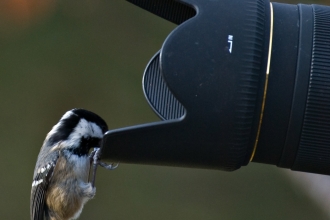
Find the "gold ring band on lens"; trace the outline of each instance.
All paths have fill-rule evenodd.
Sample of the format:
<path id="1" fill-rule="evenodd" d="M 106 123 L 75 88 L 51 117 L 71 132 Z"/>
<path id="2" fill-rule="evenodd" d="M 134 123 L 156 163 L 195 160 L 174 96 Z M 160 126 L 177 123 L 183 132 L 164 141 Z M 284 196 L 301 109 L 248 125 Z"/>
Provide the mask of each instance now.
<path id="1" fill-rule="evenodd" d="M 250 158 L 250 162 L 253 160 L 258 144 L 260 133 L 263 117 L 266 99 L 267 94 L 268 82 L 270 68 L 271 58 L 272 45 L 273 37 L 273 7 L 271 2 L 270 4 L 270 33 L 269 46 L 268 57 L 266 74 L 265 81 L 263 98 L 262 102 L 260 118 L 258 128 L 256 139 L 254 145 L 253 151 Z"/>

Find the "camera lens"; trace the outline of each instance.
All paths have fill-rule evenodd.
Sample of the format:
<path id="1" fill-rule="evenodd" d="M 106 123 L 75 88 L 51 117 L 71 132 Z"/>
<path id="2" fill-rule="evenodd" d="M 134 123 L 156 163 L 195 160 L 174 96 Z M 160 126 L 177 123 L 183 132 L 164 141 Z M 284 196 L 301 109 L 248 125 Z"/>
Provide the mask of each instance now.
<path id="1" fill-rule="evenodd" d="M 125 162 L 220 169 L 230 171 L 235 170 L 251 162 L 265 163 L 300 171 L 324 174 L 330 174 L 330 7 L 317 5 L 271 3 L 267 0 L 216 1 L 174 0 L 145 1 L 129 0 L 133 3 L 179 25 L 166 39 L 161 49 L 152 59 L 146 69 L 143 79 L 143 87 L 146 98 L 153 109 L 165 122 L 160 122 L 111 131 L 105 137 L 103 154 L 107 157 Z"/>
<path id="2" fill-rule="evenodd" d="M 221 97 L 209 94 L 202 98 L 222 103 L 219 107 L 225 109 L 220 117 L 215 115 L 220 112 L 211 113 L 213 118 L 223 124 L 224 129 L 218 128 L 221 138 L 218 142 L 222 149 L 228 148 L 220 166 L 226 170 L 233 170 L 245 165 L 250 161 L 270 164 L 301 171 L 330 174 L 330 150 L 327 146 L 330 140 L 330 79 L 330 7 L 315 5 L 271 3 L 265 0 L 247 1 L 226 1 L 218 5 L 222 12 L 214 27 L 209 23 L 207 28 L 193 27 L 209 37 L 215 37 L 216 24 L 223 33 L 233 33 L 228 35 L 228 46 L 217 63 L 223 67 L 218 69 L 221 91 L 214 86 L 209 86 L 208 90 L 226 94 Z M 192 104 L 184 101 L 182 107 L 164 84 L 171 84 L 169 75 L 175 71 L 174 67 L 168 68 L 170 74 L 166 74 L 166 63 L 164 66 L 166 83 L 164 82 L 159 65 L 160 59 L 158 54 L 148 66 L 144 79 L 144 90 L 149 103 L 158 115 L 164 120 L 178 118 L 184 115 L 183 108 Z M 185 78 L 193 80 L 194 71 L 199 68 L 204 77 L 212 67 L 208 59 L 196 58 L 193 62 L 202 61 L 189 71 L 189 64 L 184 66 L 180 73 L 187 71 L 190 75 Z M 189 44 L 190 32 L 185 36 L 181 35 L 182 43 L 177 39 L 171 42 L 165 42 L 165 51 L 167 44 L 176 45 L 170 51 L 172 57 L 179 44 Z M 212 57 L 213 49 L 219 47 L 214 40 L 212 47 L 205 45 L 198 50 L 208 50 L 206 56 Z M 187 53 L 179 53 L 181 57 L 189 57 L 192 50 L 190 46 Z M 192 93 L 192 88 L 187 87 L 185 97 Z M 163 51 L 163 63 L 167 62 L 167 53 Z M 209 108 L 202 101 L 197 104 Z M 188 113 L 194 109 L 187 107 Z M 202 109 L 195 104 L 194 108 Z"/>

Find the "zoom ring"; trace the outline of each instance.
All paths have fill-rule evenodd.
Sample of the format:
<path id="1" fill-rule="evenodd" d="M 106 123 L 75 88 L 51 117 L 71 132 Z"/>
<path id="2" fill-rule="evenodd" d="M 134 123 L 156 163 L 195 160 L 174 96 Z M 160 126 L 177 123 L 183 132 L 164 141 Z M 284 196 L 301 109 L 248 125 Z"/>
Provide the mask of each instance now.
<path id="1" fill-rule="evenodd" d="M 295 162 L 292 169 L 307 172 L 314 172 L 324 174 L 329 173 L 330 169 L 330 7 L 316 5 L 312 5 L 314 13 L 314 22 L 313 45 L 311 68 L 308 93 L 300 142 Z"/>

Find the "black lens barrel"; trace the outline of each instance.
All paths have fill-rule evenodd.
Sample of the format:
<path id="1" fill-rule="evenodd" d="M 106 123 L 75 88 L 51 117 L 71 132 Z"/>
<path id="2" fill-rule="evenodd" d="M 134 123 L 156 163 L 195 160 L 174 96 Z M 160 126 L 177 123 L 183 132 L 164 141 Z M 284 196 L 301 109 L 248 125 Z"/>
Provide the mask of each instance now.
<path id="1" fill-rule="evenodd" d="M 163 121 L 109 131 L 104 138 L 101 158 L 130 163 L 179 166 L 216 169 L 232 171 L 246 165 L 251 161 L 270 164 L 289 169 L 330 175 L 330 7 L 317 5 L 271 3 L 267 0 L 230 0 L 214 1 L 192 0 L 128 0 L 135 4 L 179 25 L 166 39 L 161 49 L 148 65 L 144 76 L 143 87 L 147 100 Z"/>
<path id="2" fill-rule="evenodd" d="M 293 170 L 297 170 L 301 171 L 328 174 L 330 173 L 330 7 L 317 5 L 313 5 L 314 25 L 312 46 L 312 59 L 309 79 L 308 92 L 304 117 L 302 128 L 300 141 L 296 159 L 293 166 Z"/>
<path id="3" fill-rule="evenodd" d="M 298 151 L 301 132 L 304 117 L 308 87 L 309 84 L 310 68 L 312 56 L 312 50 L 313 28 L 314 23 L 313 14 L 313 10 L 311 6 L 303 5 L 298 5 L 299 17 L 299 35 L 298 44 L 297 63 L 297 67 L 295 73 L 295 81 L 294 90 L 291 109 L 291 114 L 287 132 L 286 139 L 281 159 L 278 165 L 285 168 L 292 168 Z"/>
<path id="4" fill-rule="evenodd" d="M 299 37 L 299 26 L 297 23 L 299 16 L 298 7 L 295 5 L 273 3 L 273 35 L 271 61 L 270 71 L 268 81 L 268 88 L 266 92 L 266 99 L 262 122 L 261 130 L 257 148 L 253 161 L 256 162 L 272 164 L 277 165 L 281 157 L 287 133 L 287 129 L 290 118 L 291 105 L 295 82 L 295 76 L 297 60 Z"/>
<path id="5" fill-rule="evenodd" d="M 274 29 L 273 46 L 268 88 L 263 121 L 257 151 L 252 161 L 256 162 L 272 164 L 282 167 L 300 171 L 326 174 L 330 174 L 330 48 L 330 7 L 317 5 L 291 5 L 276 3 L 272 3 L 274 8 Z"/>

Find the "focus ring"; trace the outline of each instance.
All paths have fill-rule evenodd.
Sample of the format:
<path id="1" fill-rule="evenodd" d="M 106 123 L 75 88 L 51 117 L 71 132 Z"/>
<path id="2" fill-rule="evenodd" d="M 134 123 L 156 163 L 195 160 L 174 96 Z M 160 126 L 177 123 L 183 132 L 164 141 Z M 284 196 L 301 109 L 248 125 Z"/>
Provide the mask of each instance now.
<path id="1" fill-rule="evenodd" d="M 330 7 L 325 6 L 313 5 L 314 17 L 313 47 L 311 69 L 309 85 L 303 124 L 299 146 L 296 159 L 292 169 L 307 172 L 311 172 L 325 174 L 330 172 Z"/>
<path id="2" fill-rule="evenodd" d="M 265 41 L 265 39 L 269 39 L 269 34 L 264 30 L 268 30 L 269 26 L 269 17 L 269 2 L 265 2 L 264 0 L 249 0 L 245 6 L 246 20 L 242 29 L 242 34 L 245 38 L 243 47 L 242 48 L 242 55 L 241 64 L 242 68 L 240 72 L 239 91 L 236 102 L 236 107 L 235 136 L 230 150 L 232 150 L 231 155 L 240 155 L 240 159 L 233 160 L 233 163 L 228 165 L 227 170 L 239 168 L 242 165 L 246 165 L 250 160 L 251 155 L 254 150 L 254 146 L 258 131 L 258 127 L 261 115 L 261 110 L 262 96 L 257 96 L 260 94 L 264 94 L 265 77 L 266 67 L 262 65 L 268 61 L 263 59 L 269 50 L 263 49 L 269 46 Z M 240 160 L 240 164 L 236 163 Z"/>

